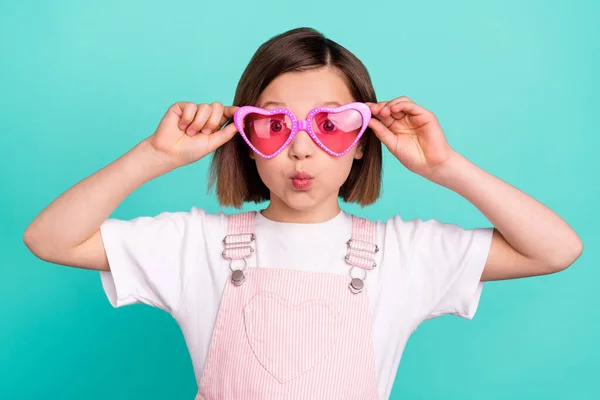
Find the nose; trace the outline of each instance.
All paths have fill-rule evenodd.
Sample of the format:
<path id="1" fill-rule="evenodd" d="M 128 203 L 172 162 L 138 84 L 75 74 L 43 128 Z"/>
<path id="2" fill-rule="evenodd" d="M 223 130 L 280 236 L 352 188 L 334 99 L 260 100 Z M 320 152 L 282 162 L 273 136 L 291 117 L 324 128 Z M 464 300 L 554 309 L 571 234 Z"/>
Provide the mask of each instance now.
<path id="1" fill-rule="evenodd" d="M 290 144 L 289 149 L 289 154 L 292 159 L 300 160 L 312 157 L 314 150 L 314 143 L 312 139 L 306 130 L 304 126 L 297 132 L 297 133 Z"/>

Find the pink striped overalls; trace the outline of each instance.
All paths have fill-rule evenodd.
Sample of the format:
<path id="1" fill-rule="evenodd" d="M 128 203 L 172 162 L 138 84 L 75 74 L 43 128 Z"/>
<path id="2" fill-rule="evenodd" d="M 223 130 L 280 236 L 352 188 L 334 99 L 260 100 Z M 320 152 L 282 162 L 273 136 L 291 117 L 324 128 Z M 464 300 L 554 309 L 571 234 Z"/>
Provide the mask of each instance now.
<path id="1" fill-rule="evenodd" d="M 252 256 L 255 237 L 253 231 L 255 212 L 229 215 L 228 233 L 224 240 L 223 256 L 230 261 L 231 275 L 225 286 L 196 400 L 205 399 L 276 399 L 313 400 L 358 399 L 363 400 L 378 399 L 368 297 L 364 285 L 368 270 L 375 267 L 376 239 L 376 226 L 373 222 L 353 216 L 352 234 L 345 259 L 349 266 L 349 276 L 329 273 L 318 273 L 276 268 L 246 268 L 246 259 Z M 354 271 L 360 272 L 356 278 Z"/>

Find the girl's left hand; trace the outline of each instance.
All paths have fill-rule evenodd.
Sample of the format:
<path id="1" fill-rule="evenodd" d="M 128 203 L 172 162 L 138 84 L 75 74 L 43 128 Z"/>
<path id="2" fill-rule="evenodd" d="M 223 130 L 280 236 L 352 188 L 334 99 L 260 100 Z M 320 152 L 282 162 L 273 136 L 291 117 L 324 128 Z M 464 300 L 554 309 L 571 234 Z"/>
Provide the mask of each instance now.
<path id="1" fill-rule="evenodd" d="M 456 153 L 449 145 L 435 115 L 431 112 L 415 103 L 405 95 L 388 102 L 366 103 L 370 108 L 373 116 L 369 122 L 369 126 L 395 157 L 409 170 L 431 180 L 435 172 Z"/>

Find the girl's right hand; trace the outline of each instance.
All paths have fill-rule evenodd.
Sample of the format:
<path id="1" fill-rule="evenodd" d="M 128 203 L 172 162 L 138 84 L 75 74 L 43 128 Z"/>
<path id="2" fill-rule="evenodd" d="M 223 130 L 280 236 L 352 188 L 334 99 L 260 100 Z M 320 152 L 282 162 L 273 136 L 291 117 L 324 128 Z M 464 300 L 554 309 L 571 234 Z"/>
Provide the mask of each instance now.
<path id="1" fill-rule="evenodd" d="M 147 139 L 152 148 L 166 160 L 169 164 L 175 168 L 195 162 L 212 152 L 232 138 L 238 130 L 232 122 L 223 129 L 219 129 L 232 117 L 238 107 L 234 106 L 224 106 L 220 103 L 202 104 L 197 105 L 190 102 L 177 102 L 170 107 L 162 119 L 153 135 Z"/>

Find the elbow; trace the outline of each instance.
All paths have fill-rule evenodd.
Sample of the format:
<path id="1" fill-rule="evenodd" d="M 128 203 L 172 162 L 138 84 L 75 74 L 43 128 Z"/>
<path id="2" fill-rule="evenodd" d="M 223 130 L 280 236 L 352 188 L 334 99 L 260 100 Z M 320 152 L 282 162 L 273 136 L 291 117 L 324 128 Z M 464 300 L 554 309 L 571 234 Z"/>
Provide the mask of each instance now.
<path id="1" fill-rule="evenodd" d="M 31 252 L 35 255 L 37 256 L 36 244 L 36 240 L 34 235 L 31 230 L 29 226 L 25 231 L 22 238 L 23 242 L 27 248 Z"/>
<path id="2" fill-rule="evenodd" d="M 31 253 L 37 257 L 41 259 L 45 259 L 44 254 L 42 243 L 37 234 L 29 226 L 25 231 L 22 238 L 24 244 Z"/>
<path id="3" fill-rule="evenodd" d="M 564 247 L 564 255 L 556 260 L 554 264 L 554 272 L 559 272 L 565 270 L 575 263 L 576 260 L 582 255 L 583 251 L 583 243 L 581 239 L 576 235 L 574 240 L 569 245 Z"/>

